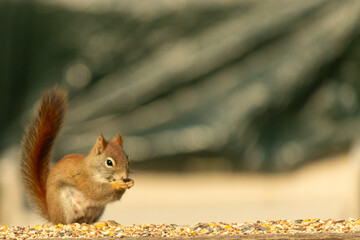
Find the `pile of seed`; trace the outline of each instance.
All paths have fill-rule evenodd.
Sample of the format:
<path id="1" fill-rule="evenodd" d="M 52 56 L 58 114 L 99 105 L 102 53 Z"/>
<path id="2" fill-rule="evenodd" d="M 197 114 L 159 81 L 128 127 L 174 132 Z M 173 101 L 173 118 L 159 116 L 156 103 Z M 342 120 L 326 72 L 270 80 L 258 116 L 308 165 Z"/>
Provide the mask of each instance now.
<path id="1" fill-rule="evenodd" d="M 60 224 L 56 225 L 27 226 L 23 227 L 15 226 L 0 226 L 0 239 L 17 239 L 40 238 L 69 238 L 118 237 L 158 237 L 205 236 L 222 236 L 239 235 L 262 234 L 284 234 L 307 233 L 347 233 L 360 232 L 360 220 L 354 219 L 340 220 L 301 219 L 297 220 L 276 220 L 260 221 L 249 223 L 233 223 L 229 224 L 220 222 L 202 223 L 190 226 L 185 226 L 173 224 L 165 224 L 155 225 L 151 224 L 124 226 L 111 221 L 104 223 L 91 225 L 74 223 L 75 224 L 64 225 Z"/>

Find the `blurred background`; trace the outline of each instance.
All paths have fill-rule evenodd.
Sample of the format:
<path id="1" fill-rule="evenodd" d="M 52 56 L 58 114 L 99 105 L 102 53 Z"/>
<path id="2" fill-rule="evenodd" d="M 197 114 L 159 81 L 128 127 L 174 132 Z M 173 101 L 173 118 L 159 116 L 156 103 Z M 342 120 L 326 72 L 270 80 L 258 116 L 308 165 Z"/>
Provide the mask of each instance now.
<path id="1" fill-rule="evenodd" d="M 113 219 L 123 224 L 144 223 L 167 223 L 190 224 L 205 221 L 243 222 L 261 219 L 336 218 L 359 217 L 360 149 L 358 142 L 360 127 L 360 1 L 356 0 L 265 0 L 201 0 L 197 1 L 181 0 L 122 1 L 112 0 L 51 0 L 1 0 L 0 8 L 0 225 L 38 224 L 44 221 L 35 216 L 25 199 L 18 167 L 21 136 L 43 90 L 56 85 L 69 90 L 70 106 L 65 126 L 56 142 L 54 161 L 69 153 L 87 154 L 101 131 L 107 139 L 121 131 L 125 140 L 125 149 L 131 158 L 135 185 L 119 202 L 112 204 L 106 211 L 102 219 Z"/>

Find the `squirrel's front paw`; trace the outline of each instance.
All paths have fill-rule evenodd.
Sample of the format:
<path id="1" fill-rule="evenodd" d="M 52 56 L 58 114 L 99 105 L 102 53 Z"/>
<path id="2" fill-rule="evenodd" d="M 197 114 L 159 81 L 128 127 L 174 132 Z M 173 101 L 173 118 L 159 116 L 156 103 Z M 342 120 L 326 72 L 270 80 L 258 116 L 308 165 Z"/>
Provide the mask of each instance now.
<path id="1" fill-rule="evenodd" d="M 125 181 L 117 181 L 111 182 L 112 187 L 117 190 L 125 190 L 130 188 L 134 185 L 134 181 L 132 179 L 128 179 Z"/>
<path id="2" fill-rule="evenodd" d="M 128 179 L 126 180 L 125 181 L 126 185 L 127 183 L 127 188 L 130 188 L 134 186 L 134 181 L 132 179 Z"/>

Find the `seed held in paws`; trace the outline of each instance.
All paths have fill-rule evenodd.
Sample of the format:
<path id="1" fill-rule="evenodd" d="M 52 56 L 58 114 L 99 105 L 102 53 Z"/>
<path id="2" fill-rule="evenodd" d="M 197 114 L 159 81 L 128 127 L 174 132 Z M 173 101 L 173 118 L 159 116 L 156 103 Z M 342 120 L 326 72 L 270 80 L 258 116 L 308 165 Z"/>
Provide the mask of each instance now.
<path id="1" fill-rule="evenodd" d="M 117 181 L 111 182 L 112 187 L 117 190 L 123 190 L 131 188 L 134 184 L 134 181 L 130 179 L 127 179 L 123 181 Z"/>

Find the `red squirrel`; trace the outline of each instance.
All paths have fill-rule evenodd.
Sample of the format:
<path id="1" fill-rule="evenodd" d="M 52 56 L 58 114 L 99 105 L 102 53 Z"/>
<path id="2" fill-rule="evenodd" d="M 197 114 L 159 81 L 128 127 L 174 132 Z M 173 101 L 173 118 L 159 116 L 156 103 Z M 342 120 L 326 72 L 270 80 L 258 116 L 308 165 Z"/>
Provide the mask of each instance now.
<path id="1" fill-rule="evenodd" d="M 50 170 L 49 166 L 54 142 L 57 135 L 63 124 L 67 106 L 67 92 L 58 88 L 53 88 L 43 93 L 38 110 L 34 118 L 27 127 L 22 141 L 21 168 L 24 184 L 31 202 L 42 217 L 55 224 L 86 223 L 90 224 L 96 222 L 103 212 L 106 204 L 120 199 L 126 190 L 134 186 L 134 181 L 129 178 L 129 159 L 123 149 L 123 141 L 122 136 L 119 132 L 112 140 L 106 141 L 102 134 L 97 139 L 95 144 L 88 155 L 71 154 L 64 157 Z"/>

